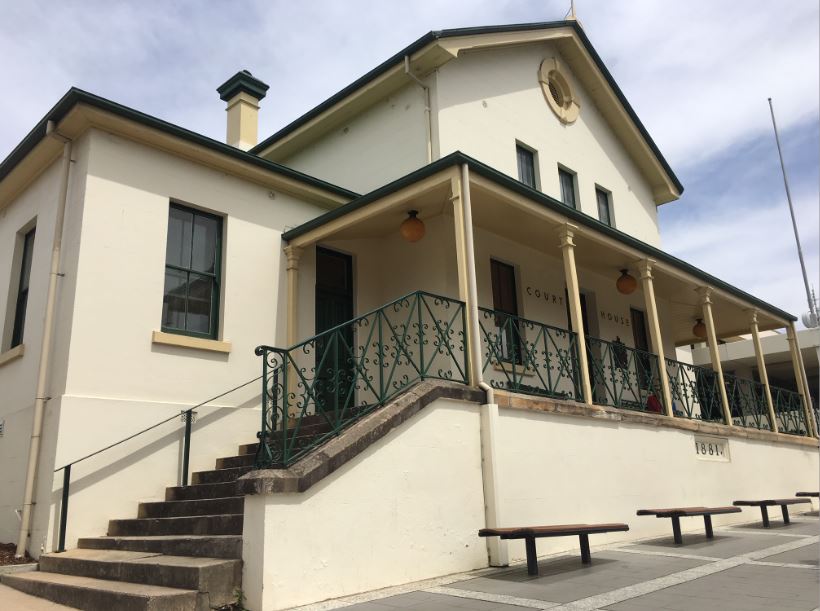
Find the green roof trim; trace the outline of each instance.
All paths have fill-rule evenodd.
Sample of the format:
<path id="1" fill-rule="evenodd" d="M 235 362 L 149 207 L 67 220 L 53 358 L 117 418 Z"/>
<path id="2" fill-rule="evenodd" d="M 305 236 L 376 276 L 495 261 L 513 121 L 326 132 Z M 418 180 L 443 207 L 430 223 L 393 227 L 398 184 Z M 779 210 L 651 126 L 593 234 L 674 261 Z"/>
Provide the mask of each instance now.
<path id="1" fill-rule="evenodd" d="M 680 194 L 684 192 L 684 188 L 612 76 L 584 31 L 575 21 L 553 21 L 516 24 L 448 29 L 429 32 L 406 47 L 352 83 L 255 146 L 249 151 L 258 154 L 269 146 L 302 126 L 396 65 L 404 62 L 404 57 L 412 54 L 439 39 L 463 36 L 572 27 L 578 36 L 643 138 Z"/>
<path id="2" fill-rule="evenodd" d="M 725 291 L 745 301 L 782 319 L 797 321 L 796 317 L 668 253 L 601 222 L 590 216 L 567 206 L 558 200 L 532 188 L 509 176 L 461 152 L 457 151 L 339 207 L 317 217 L 284 233 L 281 238 L 287 242 L 399 190 L 452 166 L 467 164 L 470 171 L 528 198 L 535 203 L 560 213 L 576 224 L 591 228 L 658 261 L 669 264 L 698 278 L 707 284 Z"/>
<path id="3" fill-rule="evenodd" d="M 160 131 L 271 172 L 347 199 L 357 198 L 359 194 L 302 173 L 192 131 L 77 88 L 71 88 L 0 164 L 0 181 L 6 177 L 46 135 L 47 122 L 52 121 L 57 124 L 78 104 L 82 103 Z"/>

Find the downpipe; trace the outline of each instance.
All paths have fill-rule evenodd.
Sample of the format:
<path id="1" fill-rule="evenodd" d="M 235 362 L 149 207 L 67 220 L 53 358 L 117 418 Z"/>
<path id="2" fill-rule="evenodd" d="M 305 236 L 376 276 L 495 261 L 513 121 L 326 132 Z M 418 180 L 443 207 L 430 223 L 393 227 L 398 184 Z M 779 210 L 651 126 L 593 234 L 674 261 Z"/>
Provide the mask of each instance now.
<path id="1" fill-rule="evenodd" d="M 499 414 L 493 388 L 483 380 L 483 374 L 481 366 L 480 329 L 477 293 L 474 240 L 468 166 L 464 163 L 461 167 L 461 185 L 464 233 L 465 262 L 467 266 L 468 316 L 471 337 L 470 348 L 472 375 L 474 382 L 485 394 L 486 403 L 480 407 L 480 425 L 482 464 L 482 478 L 485 512 L 485 527 L 494 529 L 500 525 L 500 480 L 498 462 L 498 436 Z M 507 542 L 495 537 L 487 537 L 486 542 L 490 566 L 507 566 L 509 562 Z"/>
<path id="2" fill-rule="evenodd" d="M 15 555 L 18 559 L 25 555 L 27 542 L 30 531 L 32 507 L 34 494 L 34 486 L 37 474 L 45 405 L 50 398 L 46 396 L 50 365 L 52 337 L 54 330 L 56 294 L 60 267 L 62 242 L 73 141 L 59 134 L 53 121 L 48 121 L 45 135 L 63 143 L 63 150 L 58 205 L 54 231 L 47 297 L 41 345 L 37 383 L 35 394 L 34 413 L 22 508 L 18 541 Z"/>
<path id="3" fill-rule="evenodd" d="M 432 126 L 431 103 L 430 88 L 411 71 L 410 60 L 409 54 L 404 57 L 405 73 L 420 86 L 424 94 L 426 122 L 426 132 L 427 162 L 429 165 L 432 161 Z"/>

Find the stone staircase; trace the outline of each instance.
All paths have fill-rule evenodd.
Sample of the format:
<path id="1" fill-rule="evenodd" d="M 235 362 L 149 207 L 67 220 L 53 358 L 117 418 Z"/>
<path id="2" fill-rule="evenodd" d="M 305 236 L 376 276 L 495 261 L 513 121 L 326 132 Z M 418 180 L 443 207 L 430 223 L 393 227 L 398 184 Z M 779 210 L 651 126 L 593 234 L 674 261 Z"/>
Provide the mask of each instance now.
<path id="1" fill-rule="evenodd" d="M 243 496 L 237 496 L 235 479 L 252 470 L 257 443 L 239 447 L 239 455 L 217 459 L 214 470 L 193 473 L 189 487 L 167 487 L 165 501 L 140 503 L 137 518 L 110 520 L 107 536 L 79 539 L 78 548 L 67 552 L 42 555 L 39 560 L 39 571 L 4 575 L 1 582 L 21 591 L 72 607 L 89 610 L 144 611 L 203 611 L 227 607 L 236 600 L 235 591 L 241 586 L 242 560 Z"/>

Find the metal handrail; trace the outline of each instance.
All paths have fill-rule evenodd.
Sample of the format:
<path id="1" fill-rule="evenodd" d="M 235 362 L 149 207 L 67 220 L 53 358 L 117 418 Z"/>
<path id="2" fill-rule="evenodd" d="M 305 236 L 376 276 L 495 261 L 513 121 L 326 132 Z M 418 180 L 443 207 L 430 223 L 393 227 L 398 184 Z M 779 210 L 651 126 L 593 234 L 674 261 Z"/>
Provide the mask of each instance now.
<path id="1" fill-rule="evenodd" d="M 765 397 L 765 390 L 763 384 L 750 379 L 738 377 L 728 373 L 724 373 L 724 382 L 734 425 L 746 428 L 752 428 L 772 430 L 772 424 L 769 420 L 768 410 Z"/>
<path id="2" fill-rule="evenodd" d="M 609 341 L 587 335 L 586 342 L 592 385 L 596 403 L 615 407 L 640 411 L 652 411 L 663 414 L 663 396 L 660 385 L 658 356 L 653 353 L 630 347 L 619 341 Z M 657 403 L 654 409 L 649 400 L 653 395 Z"/>
<path id="3" fill-rule="evenodd" d="M 482 369 L 491 386 L 534 395 L 577 400 L 581 397 L 578 370 L 577 334 L 566 329 L 549 325 L 504 312 L 482 307 L 478 309 L 481 315 L 479 326 L 483 351 Z M 498 374 L 486 371 L 491 367 L 501 372 Z"/>
<path id="4" fill-rule="evenodd" d="M 770 386 L 776 420 L 777 420 L 779 432 L 787 434 L 801 435 L 805 436 L 809 434 L 801 397 L 799 393 L 786 389 L 774 386 Z"/>
<path id="5" fill-rule="evenodd" d="M 63 480 L 58 547 L 57 552 L 64 552 L 68 510 L 71 470 L 73 465 L 86 460 L 137 437 L 177 418 L 182 418 L 185 423 L 185 430 L 183 450 L 182 486 L 187 486 L 189 477 L 189 463 L 191 440 L 191 427 L 194 414 L 194 410 L 260 380 L 262 376 L 258 376 L 252 379 L 189 408 L 160 421 L 140 431 L 55 469 L 54 474 L 63 470 Z"/>
<path id="6" fill-rule="evenodd" d="M 444 379 L 467 384 L 466 316 L 464 302 L 424 291 L 415 291 L 285 349 L 260 345 L 255 351 L 262 359 L 263 376 L 262 415 L 256 464 L 260 467 L 285 467 L 379 406 L 383 405 L 412 384 L 425 379 Z"/>
<path id="7" fill-rule="evenodd" d="M 714 422 L 724 420 L 717 383 L 717 374 L 710 368 L 666 358 L 665 362 L 669 381 L 674 416 Z M 681 410 L 676 409 L 680 404 Z"/>

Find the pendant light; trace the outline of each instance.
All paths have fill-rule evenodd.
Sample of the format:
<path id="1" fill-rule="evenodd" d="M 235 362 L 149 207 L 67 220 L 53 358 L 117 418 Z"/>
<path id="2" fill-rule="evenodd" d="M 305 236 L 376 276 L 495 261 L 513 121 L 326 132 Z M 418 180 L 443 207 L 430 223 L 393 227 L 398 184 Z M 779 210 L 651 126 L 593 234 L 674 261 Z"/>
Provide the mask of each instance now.
<path id="1" fill-rule="evenodd" d="M 693 335 L 699 338 L 703 339 L 707 337 L 707 331 L 706 326 L 702 319 L 698 317 L 696 324 L 693 326 L 692 331 Z"/>
<path id="2" fill-rule="evenodd" d="M 408 218 L 403 221 L 400 227 L 400 233 L 404 240 L 411 243 L 419 241 L 424 237 L 426 230 L 425 225 L 421 219 L 417 219 L 418 211 L 414 210 L 410 210 L 408 213 Z"/>
<path id="3" fill-rule="evenodd" d="M 628 273 L 627 269 L 621 269 L 621 275 L 616 282 L 616 288 L 621 294 L 628 295 L 634 292 L 637 287 L 637 280 Z"/>

